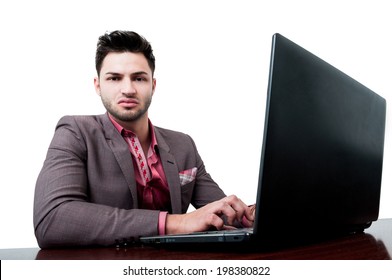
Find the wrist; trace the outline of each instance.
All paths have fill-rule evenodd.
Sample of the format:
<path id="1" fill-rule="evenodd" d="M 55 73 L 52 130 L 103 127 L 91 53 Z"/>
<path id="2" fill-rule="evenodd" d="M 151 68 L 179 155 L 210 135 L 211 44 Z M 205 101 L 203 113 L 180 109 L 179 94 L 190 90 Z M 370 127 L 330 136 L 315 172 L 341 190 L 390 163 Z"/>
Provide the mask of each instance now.
<path id="1" fill-rule="evenodd" d="M 180 227 L 182 215 L 176 214 L 167 214 L 166 218 L 166 222 L 165 227 L 166 234 L 172 234 L 181 233 Z"/>

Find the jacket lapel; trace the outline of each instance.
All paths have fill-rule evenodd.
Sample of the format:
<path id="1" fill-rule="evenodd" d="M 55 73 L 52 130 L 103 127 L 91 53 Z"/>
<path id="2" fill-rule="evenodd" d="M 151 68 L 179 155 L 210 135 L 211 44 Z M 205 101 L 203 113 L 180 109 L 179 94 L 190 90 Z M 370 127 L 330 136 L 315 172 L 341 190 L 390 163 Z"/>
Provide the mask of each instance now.
<path id="1" fill-rule="evenodd" d="M 103 114 L 105 115 L 100 115 L 105 135 L 108 145 L 111 149 L 120 167 L 125 178 L 131 193 L 132 197 L 133 207 L 138 209 L 137 189 L 132 158 L 127 144 L 124 140 L 120 133 L 119 133 L 111 122 L 107 114 Z"/>
<path id="2" fill-rule="evenodd" d="M 134 169 L 130 152 L 127 144 L 111 122 L 107 114 L 99 116 L 101 120 L 107 142 L 113 153 L 122 171 L 130 190 L 132 197 L 134 208 L 138 208 L 137 189 L 134 173 Z M 182 213 L 181 208 L 181 192 L 179 174 L 178 175 L 179 170 L 175 158 L 170 152 L 170 148 L 161 134 L 160 134 L 159 129 L 155 128 L 155 133 L 159 148 L 159 153 L 168 184 L 169 188 L 172 210 L 173 215 Z"/>
<path id="3" fill-rule="evenodd" d="M 167 144 L 165 140 L 159 132 L 159 128 L 155 128 L 155 133 L 159 148 L 159 153 L 163 167 L 169 187 L 172 210 L 172 214 L 182 214 L 181 208 L 182 210 L 181 203 L 181 192 L 179 174 L 179 170 L 176 161 L 174 157 L 170 152 L 170 148 Z"/>

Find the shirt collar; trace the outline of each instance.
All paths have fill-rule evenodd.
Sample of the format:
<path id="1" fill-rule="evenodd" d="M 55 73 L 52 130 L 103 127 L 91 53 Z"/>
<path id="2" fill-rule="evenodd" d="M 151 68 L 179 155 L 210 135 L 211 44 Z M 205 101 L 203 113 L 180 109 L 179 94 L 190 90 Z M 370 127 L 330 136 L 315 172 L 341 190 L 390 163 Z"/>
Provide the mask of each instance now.
<path id="1" fill-rule="evenodd" d="M 151 147 L 153 148 L 158 145 L 157 142 L 155 134 L 154 127 L 149 118 L 148 120 L 149 128 L 151 139 Z M 107 113 L 111 122 L 112 122 L 114 126 L 119 132 L 122 136 L 123 131 L 127 131 L 132 133 L 135 134 L 131 131 L 127 130 L 120 125 L 109 113 Z M 136 134 L 135 135 L 136 137 Z"/>

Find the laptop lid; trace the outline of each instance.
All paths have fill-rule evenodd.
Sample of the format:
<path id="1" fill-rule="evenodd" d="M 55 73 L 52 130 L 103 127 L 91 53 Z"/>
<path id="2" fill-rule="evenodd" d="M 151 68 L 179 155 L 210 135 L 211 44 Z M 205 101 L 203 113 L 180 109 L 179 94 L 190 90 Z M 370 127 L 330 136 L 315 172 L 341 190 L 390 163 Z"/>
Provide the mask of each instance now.
<path id="1" fill-rule="evenodd" d="M 274 244 L 299 238 L 304 239 L 334 232 L 362 230 L 378 217 L 382 170 L 386 108 L 386 101 L 375 93 L 321 59 L 279 34 L 274 34 L 272 42 L 271 58 L 263 141 L 258 184 L 256 215 L 253 233 L 236 231 L 229 233 L 198 233 L 170 236 L 142 237 L 141 241 L 146 243 L 239 242 L 254 240 Z"/>
<path id="2" fill-rule="evenodd" d="M 385 99 L 321 59 L 279 34 L 274 34 L 273 39 L 264 132 L 259 178 L 255 231 L 261 238 L 272 239 L 287 235 L 287 232 L 306 233 L 310 235 L 322 232 L 362 230 L 378 218 L 382 171 L 386 105 Z"/>

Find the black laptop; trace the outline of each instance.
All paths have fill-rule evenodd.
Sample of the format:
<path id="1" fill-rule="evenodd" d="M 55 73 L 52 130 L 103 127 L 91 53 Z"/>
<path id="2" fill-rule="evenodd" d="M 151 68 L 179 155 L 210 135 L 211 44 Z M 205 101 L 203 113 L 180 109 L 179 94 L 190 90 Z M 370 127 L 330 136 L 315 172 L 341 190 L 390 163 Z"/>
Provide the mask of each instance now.
<path id="1" fill-rule="evenodd" d="M 261 244 L 272 244 L 292 240 L 314 238 L 342 233 L 361 232 L 378 219 L 382 173 L 384 137 L 386 113 L 386 100 L 321 59 L 279 34 L 275 34 L 273 38 L 264 130 L 257 196 L 256 220 L 253 228 L 230 231 L 214 231 L 177 235 L 142 237 L 141 242 L 151 244 L 247 242 L 257 242 Z"/>

